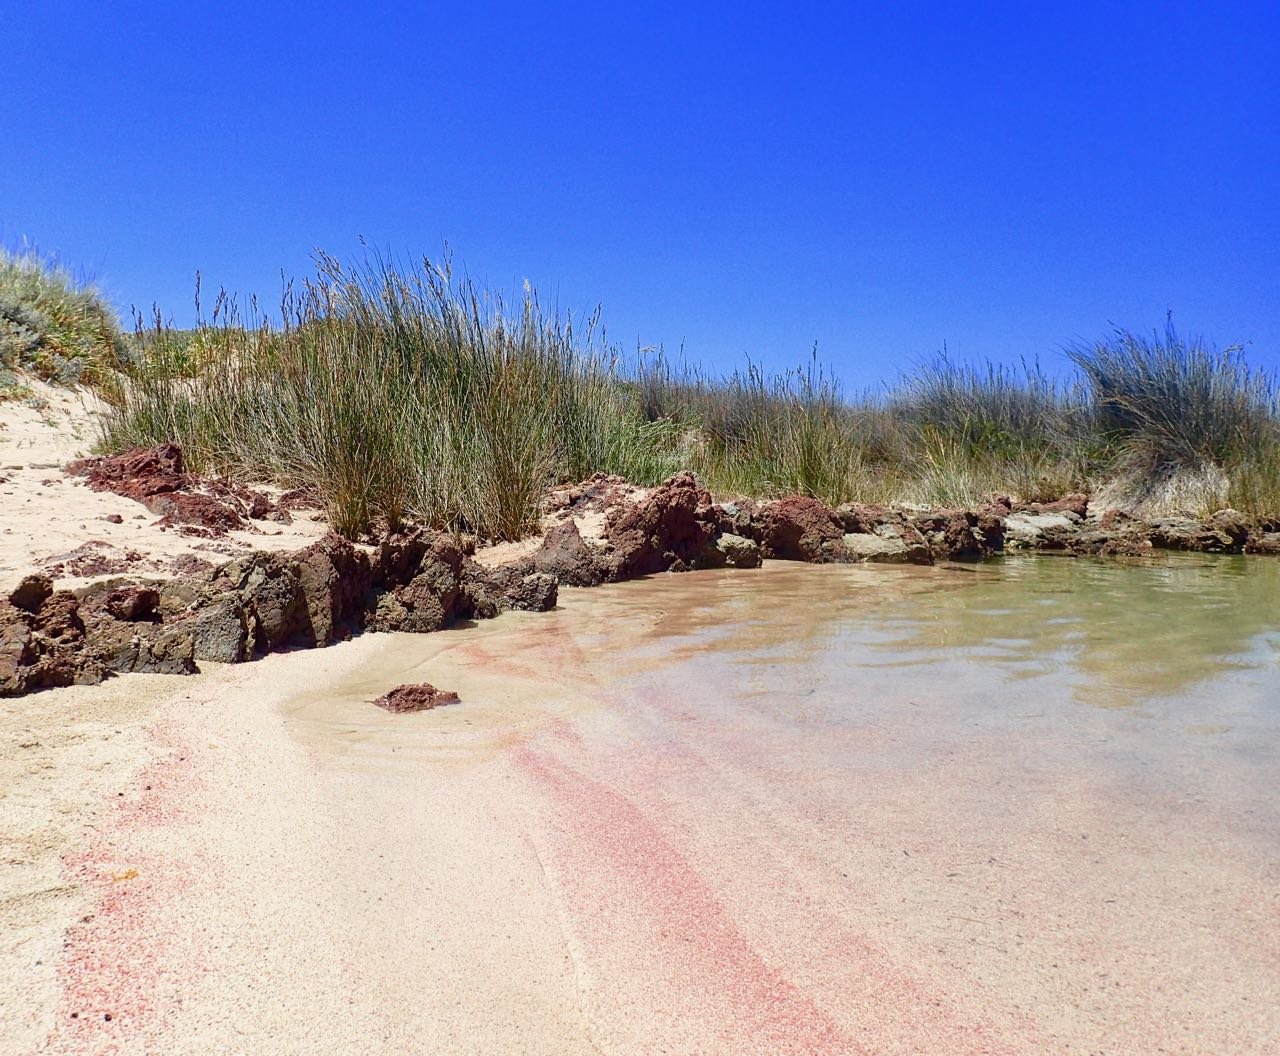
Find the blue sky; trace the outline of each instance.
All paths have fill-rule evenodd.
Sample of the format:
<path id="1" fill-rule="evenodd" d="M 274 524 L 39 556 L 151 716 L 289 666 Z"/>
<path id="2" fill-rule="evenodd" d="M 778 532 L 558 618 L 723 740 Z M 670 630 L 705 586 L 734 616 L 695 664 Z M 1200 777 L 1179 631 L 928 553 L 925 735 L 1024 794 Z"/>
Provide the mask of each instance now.
<path id="1" fill-rule="evenodd" d="M 712 368 L 739 366 L 748 355 L 780 369 L 818 350 L 854 387 L 878 382 L 945 344 L 958 357 L 1053 357 L 1064 342 L 1104 334 L 1109 323 L 1149 330 L 1172 308 L 1179 325 L 1221 344 L 1247 340 L 1254 360 L 1280 366 L 1280 5 L 1270 4 L 760 5 L 329 4 L 186 5 L 17 3 L 6 12 L 6 62 L 0 66 L 0 239 L 29 240 L 92 273 L 122 310 L 156 302 L 181 325 L 190 322 L 194 272 L 210 285 L 277 298 L 281 272 L 305 273 L 315 247 L 348 257 L 368 243 L 400 254 L 436 254 L 446 239 L 471 274 L 508 291 L 527 278 L 567 309 L 602 307 L 611 339 L 627 347 L 662 344 Z"/>

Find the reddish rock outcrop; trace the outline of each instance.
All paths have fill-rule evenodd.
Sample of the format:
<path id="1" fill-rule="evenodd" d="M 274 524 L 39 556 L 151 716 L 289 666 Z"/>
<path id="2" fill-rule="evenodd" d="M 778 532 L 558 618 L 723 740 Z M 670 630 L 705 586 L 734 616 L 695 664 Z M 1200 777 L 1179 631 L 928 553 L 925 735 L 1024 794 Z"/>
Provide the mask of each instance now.
<path id="1" fill-rule="evenodd" d="M 758 513 L 759 533 L 758 539 L 764 558 L 802 561 L 816 563 L 843 560 L 843 536 L 845 532 L 842 520 L 835 510 L 815 499 L 803 496 L 790 496 L 764 506 Z"/>
<path id="2" fill-rule="evenodd" d="M 708 491 L 700 485 L 692 473 L 684 472 L 670 478 L 639 502 L 614 507 L 606 520 L 604 538 L 612 548 L 609 579 L 622 580 L 672 569 L 681 570 L 691 568 L 716 533 L 721 513 L 715 506 Z"/>
<path id="3" fill-rule="evenodd" d="M 394 713 L 409 713 L 432 709 L 444 705 L 456 703 L 460 700 L 456 692 L 440 690 L 428 683 L 401 685 L 372 701 L 377 706 Z"/>
<path id="4" fill-rule="evenodd" d="M 138 502 L 169 526 L 194 526 L 215 535 L 246 527 L 246 519 L 268 519 L 288 524 L 292 519 L 287 510 L 272 502 L 267 495 L 223 480 L 204 480 L 186 471 L 181 448 L 170 443 L 150 448 L 129 450 L 119 455 L 89 458 L 69 463 L 67 473 L 84 477 L 94 491 L 109 491 Z"/>

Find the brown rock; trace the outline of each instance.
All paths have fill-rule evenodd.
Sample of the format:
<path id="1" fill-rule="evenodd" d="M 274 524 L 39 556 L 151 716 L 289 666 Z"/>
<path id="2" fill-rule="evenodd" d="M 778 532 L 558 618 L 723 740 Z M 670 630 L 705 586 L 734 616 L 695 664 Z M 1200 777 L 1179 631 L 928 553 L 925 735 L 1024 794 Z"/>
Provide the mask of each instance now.
<path id="1" fill-rule="evenodd" d="M 24 577 L 9 595 L 8 601 L 17 608 L 33 613 L 37 611 L 44 602 L 53 592 L 52 580 L 46 575 L 32 574 Z"/>
<path id="2" fill-rule="evenodd" d="M 570 519 L 548 530 L 541 546 L 530 558 L 534 570 L 551 575 L 560 585 L 575 586 L 596 586 L 607 578 L 607 568 L 601 552 L 583 539 L 574 521 Z"/>
<path id="3" fill-rule="evenodd" d="M 927 539 L 936 557 L 948 560 L 971 560 L 984 558 L 1002 550 L 1004 543 L 1004 528 L 1002 516 L 997 511 L 1003 507 L 990 507 L 980 512 L 968 510 L 941 510 L 914 516 L 910 521 Z"/>
<path id="4" fill-rule="evenodd" d="M 1161 518 L 1152 521 L 1147 529 L 1147 535 L 1152 546 L 1159 549 L 1182 550 L 1206 553 L 1242 553 L 1248 536 L 1248 527 L 1239 514 L 1232 515 L 1235 511 L 1223 511 L 1204 523 L 1190 518 Z"/>
<path id="5" fill-rule="evenodd" d="M 640 502 L 614 507 L 606 520 L 604 536 L 613 549 L 611 579 L 623 580 L 679 567 L 684 568 L 691 566 L 715 534 L 720 520 L 720 512 L 713 504 L 710 494 L 697 481 L 692 473 L 684 472 L 671 477 Z"/>
<path id="6" fill-rule="evenodd" d="M 1257 531 L 1251 534 L 1245 545 L 1245 553 L 1265 555 L 1280 555 L 1280 532 L 1272 531 Z"/>
<path id="7" fill-rule="evenodd" d="M 309 488 L 299 488 L 284 492 L 279 498 L 276 503 L 277 510 L 285 512 L 313 509 L 323 509 L 324 503 L 318 493 Z"/>
<path id="8" fill-rule="evenodd" d="M 382 545 L 378 556 L 376 585 L 384 588 L 375 605 L 371 627 L 376 630 L 421 633 L 437 630 L 449 625 L 458 614 L 461 597 L 463 554 L 453 540 L 443 533 L 408 533 L 390 538 Z"/>
<path id="9" fill-rule="evenodd" d="M 720 532 L 705 545 L 695 562 L 696 568 L 719 568 L 732 567 L 742 569 L 759 568 L 762 562 L 759 544 L 752 539 L 729 532 Z"/>
<path id="10" fill-rule="evenodd" d="M 109 614 L 118 620 L 133 622 L 158 619 L 156 609 L 159 603 L 159 592 L 153 588 L 131 585 L 113 590 L 105 600 L 104 607 Z"/>
<path id="11" fill-rule="evenodd" d="M 429 710 L 439 706 L 456 703 L 460 700 L 456 692 L 437 689 L 429 683 L 400 685 L 372 702 L 376 705 L 393 713 L 405 713 Z"/>
<path id="12" fill-rule="evenodd" d="M 1087 515 L 1089 499 L 1087 495 L 1080 493 L 1074 493 L 1051 502 L 1043 503 L 1023 503 L 1013 504 L 1012 509 L 1018 512 L 1037 514 L 1054 513 L 1072 513 L 1079 518 L 1083 518 Z"/>
<path id="13" fill-rule="evenodd" d="M 558 583 L 555 577 L 547 573 L 532 571 L 532 562 L 523 561 L 496 568 L 487 568 L 472 560 L 464 562 L 463 585 L 463 598 L 460 602 L 459 613 L 467 618 L 483 619 L 493 617 L 504 611 L 546 611 L 555 607 L 558 599 Z"/>
<path id="14" fill-rule="evenodd" d="M 309 644 L 327 644 L 358 630 L 363 620 L 363 611 L 368 606 L 373 577 L 369 557 L 349 541 L 334 533 L 329 533 L 321 539 L 294 554 L 294 565 L 306 610 L 306 624 L 303 633 Z"/>
<path id="15" fill-rule="evenodd" d="M 900 524 L 902 518 L 886 506 L 873 504 L 847 503 L 838 507 L 836 511 L 846 534 L 873 534 L 881 527 Z"/>
<path id="16" fill-rule="evenodd" d="M 760 544 L 765 558 L 814 562 L 824 562 L 843 559 L 843 538 L 845 531 L 841 517 L 834 510 L 818 500 L 803 496 L 791 496 L 765 506 L 761 512 Z"/>

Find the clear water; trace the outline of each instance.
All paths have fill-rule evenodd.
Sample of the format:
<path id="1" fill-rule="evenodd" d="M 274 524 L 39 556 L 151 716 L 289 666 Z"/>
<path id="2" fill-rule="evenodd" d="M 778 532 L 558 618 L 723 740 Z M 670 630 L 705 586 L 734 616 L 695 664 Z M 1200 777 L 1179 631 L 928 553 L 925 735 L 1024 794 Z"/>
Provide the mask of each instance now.
<path id="1" fill-rule="evenodd" d="M 1273 1052 L 1280 1028 L 1280 563 L 1263 559 L 1180 557 L 1136 564 L 1045 557 L 930 569 L 771 565 L 758 572 L 695 573 L 566 594 L 559 612 L 517 616 L 425 639 L 398 635 L 336 695 L 298 698 L 298 729 L 352 764 L 416 780 L 444 773 L 513 791 L 488 814 L 537 846 L 543 882 L 555 888 L 586 1003 L 601 1021 L 657 1025 L 676 1051 L 1064 1052 Z M 460 691 L 463 705 L 406 719 L 378 714 L 366 702 L 393 684 L 419 679 Z M 754 1031 L 739 1049 L 700 1048 L 694 1024 Z M 641 1027 L 628 1043 L 645 1050 Z"/>

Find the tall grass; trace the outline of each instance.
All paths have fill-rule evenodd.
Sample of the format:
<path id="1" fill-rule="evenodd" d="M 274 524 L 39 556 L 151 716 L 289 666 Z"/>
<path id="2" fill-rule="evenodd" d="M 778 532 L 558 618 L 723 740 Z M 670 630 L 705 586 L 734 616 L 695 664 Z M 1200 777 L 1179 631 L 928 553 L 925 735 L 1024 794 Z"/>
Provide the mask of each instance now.
<path id="1" fill-rule="evenodd" d="M 1197 467 L 1210 463 L 1224 466 L 1236 464 L 1276 438 L 1277 408 L 1275 378 L 1249 366 L 1239 345 L 1217 352 L 1201 339 L 1183 339 L 1169 320 L 1164 332 L 1146 336 L 1123 330 L 1096 344 L 1070 347 L 1067 354 L 1080 371 L 1091 393 L 1095 428 L 1126 449 L 1131 456 L 1145 463 Z"/>
<path id="2" fill-rule="evenodd" d="M 797 370 L 772 375 L 752 364 L 721 378 L 649 353 L 627 360 L 607 343 L 596 314 L 579 321 L 545 307 L 528 285 L 512 304 L 429 260 L 408 268 L 376 258 L 351 268 L 324 256 L 313 279 L 287 292 L 278 322 L 241 317 L 224 297 L 193 334 L 155 325 L 140 333 L 121 402 L 104 425 L 107 448 L 176 439 L 197 469 L 311 487 L 323 495 L 336 528 L 350 535 L 407 518 L 496 538 L 517 538 L 534 527 L 547 484 L 609 471 L 646 485 L 689 467 L 722 495 L 808 494 L 828 502 L 867 501 L 962 505 L 1007 493 L 1025 500 L 1052 499 L 1124 474 L 1215 473 L 1233 483 L 1229 500 L 1257 516 L 1280 517 L 1280 439 L 1272 378 L 1249 370 L 1235 349 L 1219 354 L 1172 331 L 1148 340 L 1123 331 L 1097 345 L 1069 350 L 1077 375 L 1056 379 L 1036 365 L 968 367 L 939 356 L 906 374 L 887 393 L 847 396 L 813 355 Z"/>
<path id="3" fill-rule="evenodd" d="M 673 430 L 666 423 L 645 421 L 616 379 L 617 364 L 592 316 L 580 326 L 544 308 L 529 287 L 516 308 L 428 260 L 410 270 L 378 259 L 350 271 L 331 258 L 321 258 L 318 276 L 285 298 L 280 326 L 240 318 L 220 301 L 221 318 L 199 327 L 202 355 L 196 364 L 169 347 L 162 324 L 138 340 L 146 354 L 132 374 L 121 409 L 107 421 L 103 442 L 110 448 L 175 438 L 198 470 L 262 477 L 315 489 L 324 497 L 337 530 L 356 535 L 376 521 L 397 524 L 404 516 L 497 538 L 516 538 L 535 524 L 540 497 L 550 480 L 601 471 L 622 473 L 642 483 L 653 483 L 676 467 Z"/>
<path id="4" fill-rule="evenodd" d="M 91 285 L 78 280 L 69 270 L 33 251 L 15 252 L 0 248 L 0 392 L 17 384 L 19 374 L 66 385 L 89 384 L 112 387 L 130 354 L 113 311 Z"/>
<path id="5" fill-rule="evenodd" d="M 1239 345 L 1218 352 L 1200 338 L 1184 339 L 1169 320 L 1164 330 L 1148 336 L 1122 330 L 1095 344 L 1070 347 L 1067 355 L 1080 372 L 1091 397 L 1092 429 L 1112 451 L 1110 470 L 1130 496 L 1143 497 L 1181 491 L 1199 492 L 1201 506 L 1217 506 L 1230 501 L 1259 516 L 1273 516 L 1280 508 L 1275 502 L 1280 493 L 1280 418 L 1275 377 L 1248 364 Z"/>

